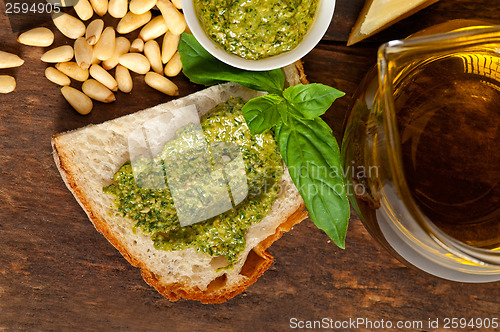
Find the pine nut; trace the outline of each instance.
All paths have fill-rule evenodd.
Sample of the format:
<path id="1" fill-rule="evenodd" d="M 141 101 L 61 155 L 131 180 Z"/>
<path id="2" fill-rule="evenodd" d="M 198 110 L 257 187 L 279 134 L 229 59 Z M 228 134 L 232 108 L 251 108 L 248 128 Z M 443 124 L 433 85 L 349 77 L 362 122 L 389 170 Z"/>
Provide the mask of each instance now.
<path id="1" fill-rule="evenodd" d="M 70 7 L 75 5 L 76 4 L 78 0 L 46 0 L 46 2 L 58 7 Z"/>
<path id="2" fill-rule="evenodd" d="M 82 85 L 82 90 L 86 95 L 95 100 L 105 103 L 110 103 L 116 100 L 115 95 L 106 87 L 104 85 L 93 79 L 87 79 Z"/>
<path id="3" fill-rule="evenodd" d="M 6 52 L 0 51 L 0 69 L 7 68 L 12 68 L 21 66 L 24 62 L 20 57 L 14 54 Z"/>
<path id="4" fill-rule="evenodd" d="M 62 63 L 58 63 L 55 65 L 56 69 L 57 69 L 66 75 L 75 80 L 83 82 L 84 81 L 88 79 L 89 75 L 89 74 L 88 70 L 85 70 L 80 67 L 76 62 L 66 62 Z"/>
<path id="5" fill-rule="evenodd" d="M 88 69 L 92 63 L 93 57 L 93 50 L 91 45 L 89 45 L 84 37 L 80 37 L 75 41 L 74 46 L 75 60 L 82 69 Z"/>
<path id="6" fill-rule="evenodd" d="M 145 81 L 147 85 L 159 91 L 171 96 L 176 96 L 179 94 L 178 87 L 171 81 L 167 78 L 157 73 L 153 72 L 148 72 L 145 76 Z"/>
<path id="7" fill-rule="evenodd" d="M 130 47 L 130 52 L 133 53 L 142 53 L 144 50 L 144 41 L 140 38 L 136 38 L 132 43 Z"/>
<path id="8" fill-rule="evenodd" d="M 20 35 L 17 39 L 19 43 L 30 46 L 45 47 L 52 45 L 54 39 L 54 35 L 50 29 L 42 27 L 38 27 L 40 28 L 35 28 L 25 32 Z"/>
<path id="9" fill-rule="evenodd" d="M 53 67 L 47 67 L 45 71 L 45 75 L 48 80 L 52 82 L 61 86 L 66 86 L 71 84 L 71 81 L 69 77 Z"/>
<path id="10" fill-rule="evenodd" d="M 112 69 L 118 65 L 119 57 L 123 54 L 125 54 L 129 52 L 130 46 L 130 41 L 126 38 L 121 36 L 116 38 L 115 43 L 115 48 L 113 56 L 109 59 L 104 61 L 103 60 L 102 67 L 107 70 L 111 70 Z"/>
<path id="11" fill-rule="evenodd" d="M 160 10 L 164 18 L 168 28 L 172 33 L 180 35 L 185 29 L 187 24 L 184 17 L 170 1 L 171 0 L 158 0 L 156 5 Z"/>
<path id="12" fill-rule="evenodd" d="M 150 64 L 147 58 L 143 55 L 139 53 L 129 53 L 119 56 L 119 63 L 120 64 L 132 71 L 139 74 L 146 74 L 150 69 Z"/>
<path id="13" fill-rule="evenodd" d="M 117 91 L 118 89 L 118 85 L 114 77 L 104 69 L 100 66 L 96 64 L 95 64 L 90 67 L 89 72 L 90 76 L 105 86 L 109 89 L 113 91 Z"/>
<path id="14" fill-rule="evenodd" d="M 91 64 L 97 64 L 101 63 L 101 60 L 97 59 L 97 56 L 96 58 L 94 53 L 93 56 Z"/>
<path id="15" fill-rule="evenodd" d="M 74 52 L 73 48 L 69 45 L 64 45 L 50 50 L 44 53 L 41 58 L 42 61 L 48 63 L 52 63 L 65 62 L 69 61 L 73 58 L 74 54 Z"/>
<path id="16" fill-rule="evenodd" d="M 7 75 L 0 75 L 0 93 L 5 94 L 9 93 L 15 90 L 16 84 L 15 78 L 11 76 Z"/>
<path id="17" fill-rule="evenodd" d="M 127 12 L 128 8 L 128 0 L 109 0 L 108 12 L 112 17 L 117 18 L 121 18 L 125 16 Z"/>
<path id="18" fill-rule="evenodd" d="M 85 34 L 85 26 L 82 21 L 75 17 L 65 13 L 61 12 L 57 13 L 53 13 L 52 18 L 55 25 L 62 34 L 71 39 L 77 39 Z"/>
<path id="19" fill-rule="evenodd" d="M 119 21 L 116 29 L 118 33 L 122 34 L 126 34 L 131 32 L 139 28 L 147 23 L 151 20 L 152 13 L 148 10 L 146 13 L 139 15 L 129 12 Z"/>
<path id="20" fill-rule="evenodd" d="M 119 90 L 125 93 L 130 93 L 133 87 L 133 81 L 129 71 L 127 68 L 121 65 L 116 66 L 115 76 Z"/>
<path id="21" fill-rule="evenodd" d="M 108 7 L 108 0 L 90 0 L 90 2 L 96 14 L 102 17 L 103 16 L 107 13 Z"/>
<path id="22" fill-rule="evenodd" d="M 169 77 L 173 77 L 178 75 L 182 69 L 182 64 L 180 54 L 181 53 L 177 52 L 174 55 L 166 65 L 164 70 L 164 74 Z"/>
<path id="23" fill-rule="evenodd" d="M 150 63 L 152 69 L 157 73 L 162 74 L 163 72 L 163 67 L 161 57 L 161 53 L 160 48 L 158 44 L 155 40 L 150 40 L 145 44 L 144 49 L 144 54 L 147 58 Z"/>
<path id="24" fill-rule="evenodd" d="M 135 14 L 139 15 L 144 13 L 148 11 L 154 7 L 157 1 L 158 0 L 131 0 L 129 6 L 130 11 Z"/>
<path id="25" fill-rule="evenodd" d="M 86 95 L 80 91 L 74 88 L 67 86 L 63 86 L 61 89 L 61 93 L 70 105 L 79 113 L 83 115 L 89 114 L 93 108 L 93 104 L 91 99 Z"/>
<path id="26" fill-rule="evenodd" d="M 162 15 L 161 15 L 154 18 L 147 24 L 142 28 L 139 34 L 139 37 L 146 42 L 157 38 L 167 32 L 168 29 L 164 19 Z"/>
<path id="27" fill-rule="evenodd" d="M 181 0 L 171 0 L 174 6 L 178 9 L 182 9 L 182 7 Z"/>
<path id="28" fill-rule="evenodd" d="M 86 21 L 92 17 L 94 12 L 93 8 L 88 0 L 77 0 L 77 2 L 74 6 L 74 9 L 77 15 L 81 20 Z"/>
<path id="29" fill-rule="evenodd" d="M 103 32 L 99 40 L 94 47 L 94 53 L 96 57 L 100 60 L 105 60 L 109 59 L 113 56 L 115 47 L 115 30 L 111 27 L 106 27 Z"/>
<path id="30" fill-rule="evenodd" d="M 89 23 L 85 35 L 86 40 L 89 45 L 95 45 L 99 40 L 101 36 L 104 26 L 104 21 L 101 19 L 96 19 Z"/>
<path id="31" fill-rule="evenodd" d="M 170 60 L 177 50 L 178 44 L 179 44 L 180 36 L 172 33 L 169 31 L 167 31 L 164 37 L 162 47 L 162 62 L 165 64 Z"/>

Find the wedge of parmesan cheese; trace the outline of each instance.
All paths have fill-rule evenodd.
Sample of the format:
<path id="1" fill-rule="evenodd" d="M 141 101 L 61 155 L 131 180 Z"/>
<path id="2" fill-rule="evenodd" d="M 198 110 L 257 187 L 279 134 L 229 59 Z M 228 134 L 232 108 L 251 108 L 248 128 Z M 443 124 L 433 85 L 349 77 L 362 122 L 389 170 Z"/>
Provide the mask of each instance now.
<path id="1" fill-rule="evenodd" d="M 378 32 L 399 21 L 434 3 L 439 0 L 367 0 L 349 36 L 348 45 L 351 45 L 373 35 Z"/>

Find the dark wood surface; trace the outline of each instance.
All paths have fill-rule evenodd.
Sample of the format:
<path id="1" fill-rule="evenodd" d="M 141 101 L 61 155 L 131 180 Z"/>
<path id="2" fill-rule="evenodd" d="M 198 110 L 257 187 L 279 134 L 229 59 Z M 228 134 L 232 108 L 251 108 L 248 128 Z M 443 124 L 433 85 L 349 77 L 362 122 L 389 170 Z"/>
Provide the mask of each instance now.
<path id="1" fill-rule="evenodd" d="M 170 100 L 144 85 L 142 76 L 135 76 L 135 88 L 130 95 L 117 93 L 117 102 L 107 105 L 97 103 L 89 116 L 80 116 L 63 100 L 58 88 L 44 78 L 45 65 L 39 59 L 43 49 L 22 46 L 16 42 L 17 32 L 11 30 L 11 23 L 5 14 L 5 5 L 0 1 L 0 49 L 21 55 L 27 61 L 22 67 L 10 70 L 0 70 L 0 74 L 13 74 L 19 84 L 15 92 L 0 97 L 0 330 L 84 330 L 179 331 L 281 331 L 290 329 L 290 319 L 319 320 L 325 317 L 341 321 L 364 318 L 374 321 L 422 321 L 426 330 L 428 320 L 451 318 L 473 318 L 500 317 L 500 283 L 466 284 L 445 281 L 406 267 L 394 259 L 367 233 L 356 215 L 351 218 L 345 251 L 338 249 L 308 220 L 301 223 L 270 248 L 275 260 L 271 268 L 244 293 L 221 305 L 205 305 L 191 301 L 169 302 L 143 281 L 138 269 L 131 267 L 111 245 L 93 227 L 62 181 L 51 157 L 50 136 L 55 133 L 114 118 Z M 304 60 L 309 80 L 334 86 L 346 92 L 346 96 L 336 102 L 325 118 L 341 139 L 342 122 L 352 95 L 363 76 L 375 62 L 376 48 L 384 41 L 404 37 L 422 28 L 451 19 L 462 18 L 477 18 L 500 19 L 500 9 L 498 0 L 442 0 L 417 14 L 358 45 L 346 48 L 345 41 L 362 5 L 363 0 L 337 0 L 336 14 L 327 36 Z M 201 88 L 178 76 L 181 96 Z M 65 43 L 65 38 L 58 37 L 55 45 Z"/>

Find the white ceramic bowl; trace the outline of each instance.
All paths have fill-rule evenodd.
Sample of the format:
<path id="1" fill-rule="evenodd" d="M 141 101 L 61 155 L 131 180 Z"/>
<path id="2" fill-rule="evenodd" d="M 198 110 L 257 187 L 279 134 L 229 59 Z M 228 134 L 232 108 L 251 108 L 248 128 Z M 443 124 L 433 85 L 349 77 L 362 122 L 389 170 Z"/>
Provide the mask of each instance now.
<path id="1" fill-rule="evenodd" d="M 294 62 L 300 59 L 312 50 L 318 43 L 326 32 L 332 19 L 335 7 L 335 0 L 320 0 L 315 15 L 314 19 L 308 31 L 301 42 L 292 50 L 276 55 L 257 60 L 253 60 L 245 59 L 233 54 L 226 52 L 222 47 L 207 36 L 194 10 L 193 0 L 182 0 L 183 13 L 190 29 L 198 41 L 207 51 L 220 60 L 232 66 L 246 70 L 259 71 L 269 70 L 282 67 Z"/>

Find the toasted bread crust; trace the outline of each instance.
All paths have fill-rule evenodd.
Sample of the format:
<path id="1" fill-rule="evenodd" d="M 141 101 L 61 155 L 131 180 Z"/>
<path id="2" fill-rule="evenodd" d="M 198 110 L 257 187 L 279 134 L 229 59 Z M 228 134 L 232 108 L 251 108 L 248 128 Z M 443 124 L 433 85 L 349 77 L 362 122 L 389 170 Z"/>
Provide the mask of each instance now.
<path id="1" fill-rule="evenodd" d="M 78 202 L 84 210 L 98 232 L 104 235 L 109 242 L 126 258 L 129 263 L 136 267 L 141 267 L 141 262 L 137 260 L 130 254 L 113 233 L 105 221 L 98 218 L 96 214 L 93 213 L 90 202 L 84 193 L 80 190 L 76 179 L 76 175 L 70 168 L 71 163 L 70 161 L 70 157 L 65 154 L 63 150 L 58 148 L 58 140 L 59 134 L 52 136 L 51 142 L 53 150 L 53 156 L 57 167 L 63 180 Z"/>
<path id="2" fill-rule="evenodd" d="M 307 218 L 308 214 L 304 209 L 305 207 L 303 204 L 299 209 L 277 228 L 275 233 L 267 238 L 256 246 L 249 254 L 240 274 L 244 274 L 246 278 L 239 283 L 235 285 L 228 286 L 223 284 L 224 280 L 214 280 L 205 291 L 182 284 L 178 283 L 170 284 L 164 284 L 148 269 L 142 268 L 141 272 L 144 279 L 147 283 L 154 287 L 165 297 L 172 301 L 176 301 L 182 298 L 192 300 L 197 300 L 203 303 L 222 303 L 242 292 L 257 280 L 271 265 L 274 258 L 266 249 L 268 248 L 286 232 L 288 231 L 296 224 Z"/>
<path id="3" fill-rule="evenodd" d="M 303 64 L 301 60 L 299 60 L 283 68 L 282 69 L 284 73 L 287 80 L 287 82 L 289 86 L 293 85 L 302 84 L 309 84 L 309 82 L 306 77 L 304 70 Z"/>

